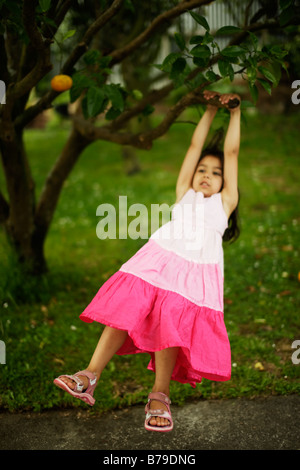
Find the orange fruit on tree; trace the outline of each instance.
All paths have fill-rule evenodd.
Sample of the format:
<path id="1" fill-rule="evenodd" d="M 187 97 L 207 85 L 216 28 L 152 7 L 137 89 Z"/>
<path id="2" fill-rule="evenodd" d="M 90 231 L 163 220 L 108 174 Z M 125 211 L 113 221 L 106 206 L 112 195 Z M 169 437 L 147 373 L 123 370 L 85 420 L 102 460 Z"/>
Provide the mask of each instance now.
<path id="1" fill-rule="evenodd" d="M 56 91 L 62 92 L 63 91 L 69 90 L 72 86 L 73 82 L 71 77 L 67 75 L 61 74 L 54 76 L 51 81 L 51 88 Z"/>

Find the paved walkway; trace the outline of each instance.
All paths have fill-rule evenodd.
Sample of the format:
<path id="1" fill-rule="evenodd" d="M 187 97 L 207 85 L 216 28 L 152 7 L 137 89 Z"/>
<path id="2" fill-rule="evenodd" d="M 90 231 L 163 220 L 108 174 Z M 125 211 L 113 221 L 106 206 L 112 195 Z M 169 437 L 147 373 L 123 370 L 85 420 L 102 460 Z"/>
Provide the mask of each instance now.
<path id="1" fill-rule="evenodd" d="M 50 411 L 41 413 L 0 414 L 0 450 L 69 450 L 136 451 L 141 450 L 154 451 L 189 451 L 214 450 L 300 450 L 300 396 L 277 396 L 250 400 L 246 399 L 219 400 L 191 402 L 181 407 L 173 406 L 174 430 L 169 433 L 146 432 L 143 427 L 144 406 L 134 406 L 129 409 L 109 412 L 99 416 L 91 415 L 84 403 L 81 410 Z"/>

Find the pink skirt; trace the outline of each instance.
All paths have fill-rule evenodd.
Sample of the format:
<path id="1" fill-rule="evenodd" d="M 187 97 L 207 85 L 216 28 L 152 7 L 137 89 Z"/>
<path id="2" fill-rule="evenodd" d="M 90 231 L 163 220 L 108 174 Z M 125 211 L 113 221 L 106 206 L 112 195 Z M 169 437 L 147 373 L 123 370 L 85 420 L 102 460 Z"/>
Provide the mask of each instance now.
<path id="1" fill-rule="evenodd" d="M 176 363 L 171 380 L 189 384 L 193 387 L 204 378 L 219 381 L 229 380 L 231 375 L 231 352 L 221 304 L 218 310 L 212 307 L 210 300 L 215 286 L 215 294 L 214 299 L 219 298 L 220 304 L 220 278 L 214 275 L 212 280 L 212 273 L 216 273 L 216 268 L 209 265 L 196 265 L 162 248 L 151 239 L 137 253 L 103 284 L 96 295 L 80 316 L 83 321 L 88 322 L 96 321 L 102 324 L 127 331 L 128 335 L 124 345 L 117 351 L 118 355 L 141 353 L 150 353 L 151 359 L 147 368 L 155 372 L 155 352 L 170 347 L 180 347 Z M 168 279 L 161 288 L 161 275 L 167 268 L 170 272 Z M 183 293 L 182 289 L 193 293 L 193 301 Z M 198 268 L 198 288 L 195 289 L 195 275 Z"/>

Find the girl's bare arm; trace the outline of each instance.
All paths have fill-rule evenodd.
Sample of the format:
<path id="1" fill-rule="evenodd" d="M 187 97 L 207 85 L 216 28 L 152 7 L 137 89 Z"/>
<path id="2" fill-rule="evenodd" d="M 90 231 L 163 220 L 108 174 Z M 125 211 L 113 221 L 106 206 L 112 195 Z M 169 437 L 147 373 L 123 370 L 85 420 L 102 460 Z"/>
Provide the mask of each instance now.
<path id="1" fill-rule="evenodd" d="M 224 183 L 222 193 L 222 200 L 225 211 L 229 217 L 238 204 L 238 159 L 240 144 L 240 117 L 241 115 L 240 106 L 229 110 L 230 112 L 230 120 L 225 139 L 224 146 L 224 162 L 223 175 Z M 235 94 L 224 94 L 220 96 L 220 102 L 226 105 L 229 100 L 236 98 L 241 101 L 239 96 Z"/>
<path id="2" fill-rule="evenodd" d="M 188 149 L 182 164 L 177 181 L 176 188 L 176 203 L 180 200 L 188 189 L 192 186 L 193 176 L 207 136 L 212 122 L 217 111 L 217 107 L 208 105 L 204 114 L 200 120 L 193 134 L 190 145 Z M 215 92 L 204 92 L 204 96 L 209 99 L 215 95 Z"/>

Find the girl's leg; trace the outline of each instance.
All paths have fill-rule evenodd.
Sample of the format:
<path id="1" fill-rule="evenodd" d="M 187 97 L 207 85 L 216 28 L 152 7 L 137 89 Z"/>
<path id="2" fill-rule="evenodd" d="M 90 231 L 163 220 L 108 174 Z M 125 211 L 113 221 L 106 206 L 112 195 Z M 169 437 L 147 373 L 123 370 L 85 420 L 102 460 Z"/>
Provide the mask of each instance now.
<path id="1" fill-rule="evenodd" d="M 107 364 L 113 356 L 123 344 L 127 337 L 127 331 L 115 329 L 106 325 L 101 336 L 88 366 L 86 369 L 87 370 L 96 374 L 98 381 L 103 370 Z M 62 379 L 70 388 L 74 390 L 76 383 L 66 377 Z M 85 389 L 88 385 L 88 381 L 87 377 L 79 376 L 83 383 Z"/>
<path id="2" fill-rule="evenodd" d="M 161 392 L 169 396 L 170 391 L 169 388 L 171 378 L 176 361 L 178 353 L 179 347 L 172 347 L 159 351 L 155 352 L 155 370 L 156 368 L 155 382 L 153 387 L 152 392 Z M 164 418 L 158 417 L 153 417 L 150 421 L 151 426 L 165 426 L 169 424 L 168 420 Z M 165 405 L 158 401 L 152 400 L 150 403 L 150 409 L 168 409 Z"/>

